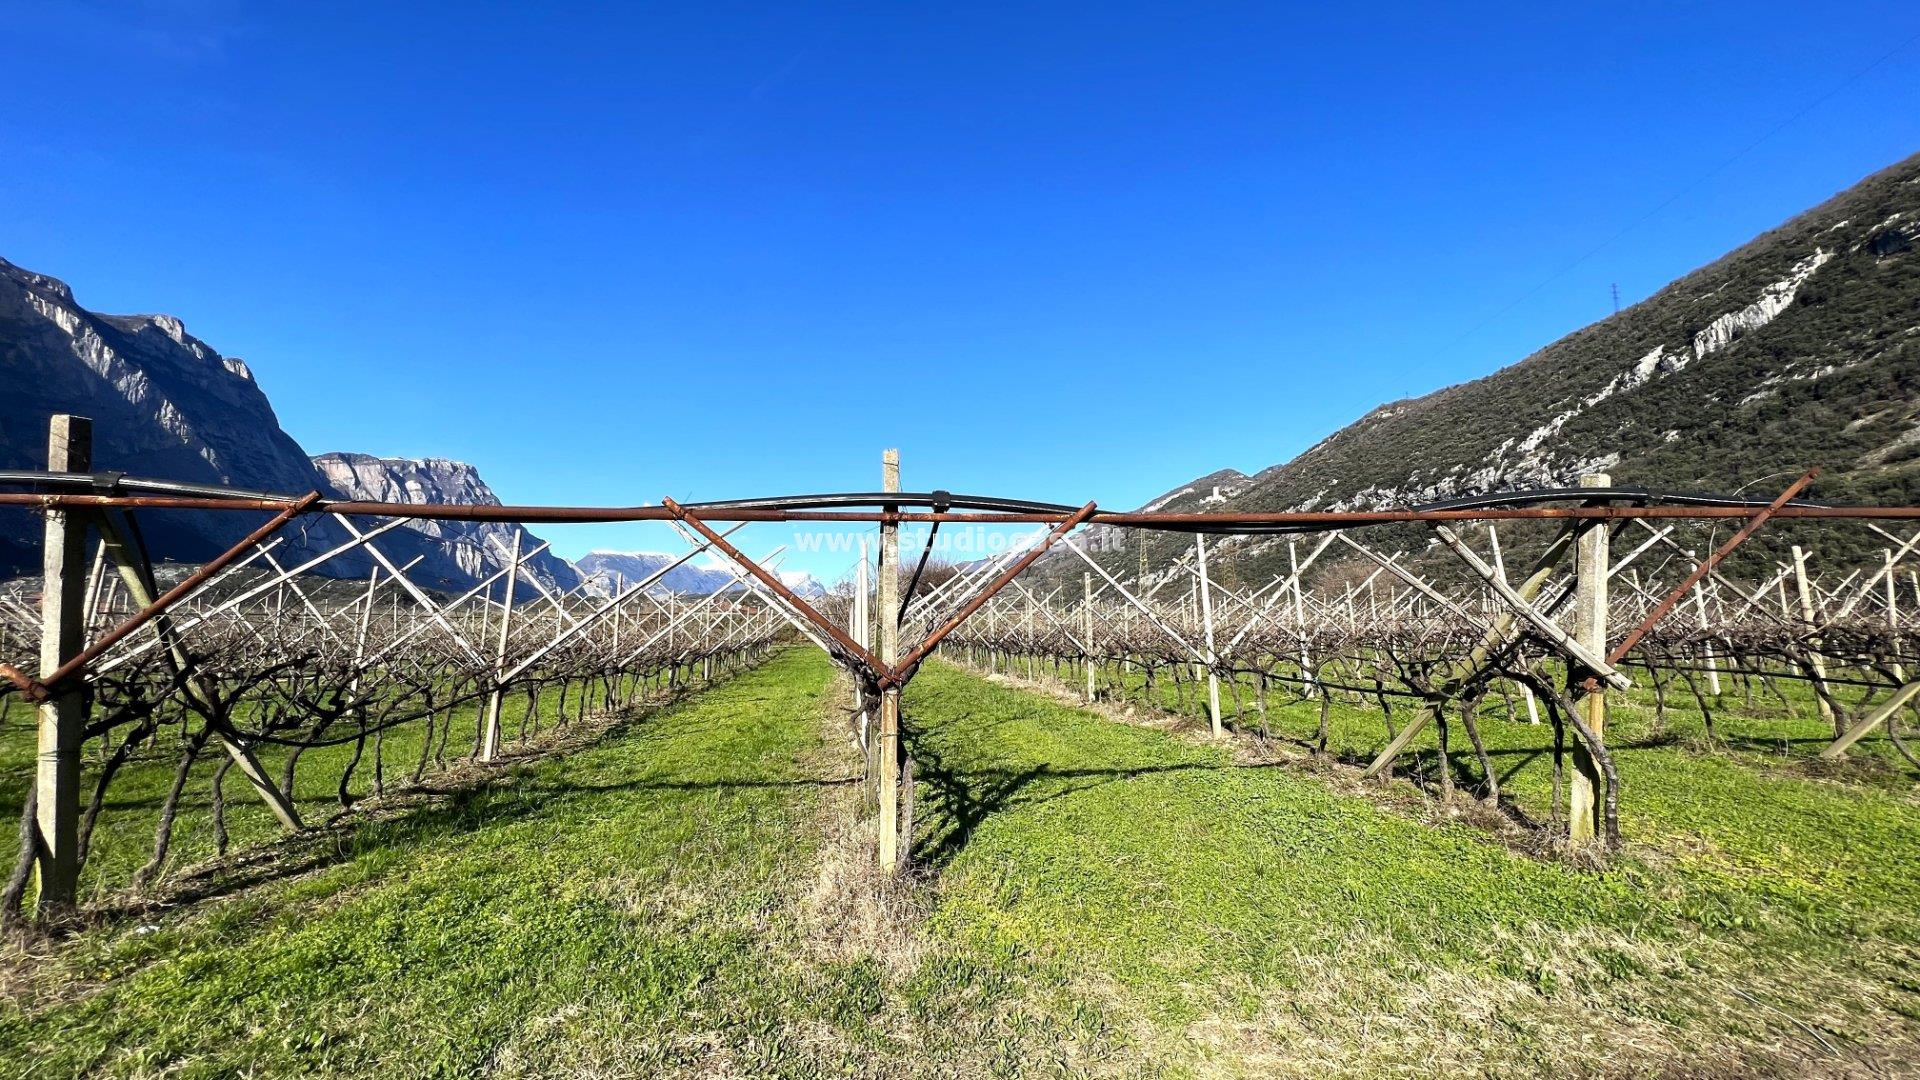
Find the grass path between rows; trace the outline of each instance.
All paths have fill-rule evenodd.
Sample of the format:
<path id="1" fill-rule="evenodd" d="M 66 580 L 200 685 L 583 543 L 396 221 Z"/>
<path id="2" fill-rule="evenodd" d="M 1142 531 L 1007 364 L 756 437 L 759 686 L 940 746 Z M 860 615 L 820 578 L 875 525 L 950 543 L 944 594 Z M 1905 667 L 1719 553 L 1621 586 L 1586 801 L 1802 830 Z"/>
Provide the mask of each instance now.
<path id="1" fill-rule="evenodd" d="M 761 963 L 761 940 L 806 866 L 817 825 L 818 745 L 818 695 L 829 677 L 824 665 L 790 654 L 567 757 L 520 767 L 443 805 L 359 830 L 348 857 L 322 872 L 189 911 L 154 928 L 124 927 L 82 939 L 60 953 L 54 970 L 0 1010 L 0 1060 L 25 1075 L 430 1075 L 592 1073 L 601 1063 L 641 1075 L 724 1056 L 730 1037 L 777 1061 L 785 1035 L 777 1015 L 754 1015 L 757 1007 L 784 1009 L 794 998 Z M 55 987 L 73 979 L 98 988 L 79 998 Z"/>
<path id="2" fill-rule="evenodd" d="M 1602 873 L 1515 853 L 1472 824 L 1429 824 L 1284 763 L 1240 763 L 1204 739 L 1122 724 L 951 666 L 933 665 L 908 690 L 914 753 L 932 806 L 921 849 L 942 871 L 934 930 L 1050 961 L 1078 991 L 1100 995 L 1137 1035 L 1134 1051 L 1161 1067 L 1229 1074 L 1416 1071 L 1447 1068 L 1515 1075 L 1656 1072 L 1819 1075 L 1914 1073 L 1920 1021 L 1920 809 L 1912 799 L 1870 787 L 1779 778 L 1773 771 L 1669 748 L 1634 774 L 1639 841 Z"/>
<path id="3" fill-rule="evenodd" d="M 351 832 L 339 857 L 318 869 L 154 918 L 95 928 L 35 959 L 9 957 L 0 1009 L 0 1075 L 47 1076 L 1186 1076 L 1396 1074 L 1452 1069 L 1508 1075 L 1657 1073 L 1838 1075 L 1912 1071 L 1920 992 L 1909 891 L 1888 883 L 1847 920 L 1809 921 L 1766 883 L 1700 873 L 1655 852 L 1595 873 L 1514 853 L 1470 825 L 1433 826 L 1289 768 L 1245 765 L 1195 738 L 1123 724 L 935 662 L 910 687 L 905 710 L 920 782 L 914 877 L 883 887 L 871 871 L 872 830 L 845 730 L 845 690 L 820 654 L 795 650 L 677 705 L 626 720 L 575 754 L 513 766 L 485 784 Z M 1705 890 L 1736 891 L 1751 919 L 1712 926 L 1690 914 Z M 1911 805 L 1887 809 L 1881 843 L 1915 843 Z M 1780 872 L 1819 880 L 1820 849 Z"/>

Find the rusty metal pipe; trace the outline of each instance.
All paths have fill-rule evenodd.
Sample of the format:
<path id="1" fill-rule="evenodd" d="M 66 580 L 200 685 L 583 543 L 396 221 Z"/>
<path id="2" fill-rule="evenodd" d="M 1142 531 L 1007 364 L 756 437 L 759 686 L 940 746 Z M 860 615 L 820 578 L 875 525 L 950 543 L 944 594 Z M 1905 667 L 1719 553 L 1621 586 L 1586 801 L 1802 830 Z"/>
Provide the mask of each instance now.
<path id="1" fill-rule="evenodd" d="M 248 550 L 271 535 L 321 499 L 319 492 L 313 492 L 282 509 L 280 513 L 249 534 L 231 548 L 189 575 L 143 609 L 103 634 L 84 650 L 67 661 L 38 684 L 37 692 L 43 694 L 80 672 L 119 642 L 148 623 L 164 614 L 168 609 L 224 569 Z"/>
<path id="2" fill-rule="evenodd" d="M 1096 511 L 1095 503 L 1090 502 L 1060 523 L 1042 540 L 998 576 L 917 645 L 906 657 L 885 673 L 880 685 L 883 689 L 890 685 L 904 684 L 906 675 L 946 637 L 960 626 L 982 606 L 1070 531 L 1093 516 Z"/>
<path id="3" fill-rule="evenodd" d="M 867 667 L 869 677 L 877 679 L 886 668 L 877 657 L 856 642 L 836 624 L 826 618 L 782 582 L 728 542 L 701 519 L 670 498 L 665 498 L 662 504 L 674 517 L 702 534 L 715 547 L 791 606 L 805 619 L 824 632 L 844 650 L 849 659 L 856 660 Z"/>
<path id="4" fill-rule="evenodd" d="M 1189 532 L 1308 532 L 1386 524 L 1510 520 L 1690 520 L 1751 519 L 1756 508 L 1746 505 L 1601 505 L 1597 506 L 1544 506 L 1348 511 L 1180 513 L 1099 512 L 1085 520 L 1089 524 Z M 452 505 L 321 500 L 305 505 L 303 513 L 327 512 L 369 517 L 545 524 L 607 523 L 671 520 L 678 516 L 665 506 L 596 507 Z M 997 525 L 1056 525 L 1074 515 L 1047 511 L 975 511 L 913 512 L 798 510 L 744 506 L 700 513 L 703 520 L 808 523 L 951 523 Z M 48 509 L 141 509 L 281 511 L 299 500 L 288 500 L 0 493 L 0 505 Z M 1769 516 L 1795 520 L 1920 520 L 1920 507 L 1784 505 Z"/>
<path id="5" fill-rule="evenodd" d="M 1610 665 L 1619 662 L 1698 582 L 1702 580 L 1728 555 L 1782 509 L 1795 495 L 1820 474 L 1816 467 L 1800 477 L 1766 508 L 1754 515 L 1750 521 L 1704 560 L 1681 582 L 1663 598 L 1635 628 L 1605 658 Z"/>

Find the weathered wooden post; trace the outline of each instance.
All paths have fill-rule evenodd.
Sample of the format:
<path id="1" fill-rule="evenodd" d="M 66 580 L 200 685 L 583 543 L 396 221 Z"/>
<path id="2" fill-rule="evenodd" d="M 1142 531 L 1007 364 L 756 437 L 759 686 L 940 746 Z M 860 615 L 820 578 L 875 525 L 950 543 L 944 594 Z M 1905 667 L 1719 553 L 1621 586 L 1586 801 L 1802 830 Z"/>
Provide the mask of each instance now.
<path id="1" fill-rule="evenodd" d="M 39 707 L 36 786 L 36 826 L 39 845 L 37 911 L 42 919 L 72 908 L 77 896 L 80 751 L 87 710 L 87 692 L 84 682 L 76 677 L 50 695 Z M 45 514 L 43 556 L 41 674 L 53 673 L 85 647 L 84 609 L 87 574 L 85 552 L 86 518 L 81 512 L 50 509 Z M 91 419 L 58 413 L 50 418 L 47 468 L 58 473 L 91 471 Z"/>
<path id="2" fill-rule="evenodd" d="M 493 686 L 488 696 L 486 708 L 486 719 L 481 756 L 483 762 L 492 762 L 498 753 L 500 738 L 502 701 L 504 690 L 501 679 L 505 671 L 505 660 L 514 607 L 518 571 L 520 563 L 523 530 L 515 528 L 512 543 L 509 571 L 505 579 L 505 593 L 493 664 Z M 615 597 L 622 595 L 622 590 L 616 585 Z"/>
<path id="3" fill-rule="evenodd" d="M 1204 635 L 1210 728 L 1213 735 L 1218 738 L 1223 732 L 1218 680 L 1216 672 L 1217 662 L 1210 586 L 1207 567 L 1204 534 L 1196 533 L 1196 555 L 1199 580 L 1197 593 Z"/>
<path id="4" fill-rule="evenodd" d="M 1576 555 L 1575 638 L 1596 656 L 1607 654 L 1607 588 L 1610 566 L 1609 527 L 1605 519 L 1585 523 L 1578 536 Z M 1574 740 L 1574 767 L 1569 786 L 1569 839 L 1577 844 L 1591 842 L 1597 836 L 1596 813 L 1604 782 L 1594 758 L 1582 739 Z M 1603 684 L 1579 696 L 1575 704 L 1582 711 L 1584 721 L 1595 737 L 1603 740 L 1608 708 Z M 1605 488 L 1611 485 L 1607 474 L 1590 474 L 1580 478 L 1581 488 Z M 1576 678 L 1584 679 L 1588 673 L 1575 671 Z"/>
<path id="5" fill-rule="evenodd" d="M 1085 692 L 1086 700 L 1090 705 L 1096 700 L 1095 653 L 1093 645 L 1094 637 L 1093 593 L 1090 572 L 1083 572 L 1083 627 L 1085 656 L 1084 661 L 1086 687 Z"/>
<path id="6" fill-rule="evenodd" d="M 898 831 L 900 756 L 900 689 L 891 684 L 880 692 L 878 749 L 878 856 L 880 873 L 891 876 L 897 872 L 901 863 Z M 886 520 L 881 523 L 878 594 L 878 659 L 889 668 L 899 660 L 899 544 L 897 520 Z M 889 449 L 883 452 L 883 492 L 899 492 L 899 450 Z M 898 512 L 897 504 L 887 504 L 883 509 L 889 516 Z"/>
<path id="7" fill-rule="evenodd" d="M 1814 686 L 1818 713 L 1822 720 L 1835 728 L 1836 737 L 1844 733 L 1844 729 L 1838 724 L 1826 696 L 1826 672 L 1817 637 L 1809 636 L 1806 642 L 1808 649 L 1807 673 Z M 1793 545 L 1791 550 L 1800 618 L 1811 636 L 1816 624 L 1810 585 L 1807 574 L 1805 553 L 1799 545 Z"/>

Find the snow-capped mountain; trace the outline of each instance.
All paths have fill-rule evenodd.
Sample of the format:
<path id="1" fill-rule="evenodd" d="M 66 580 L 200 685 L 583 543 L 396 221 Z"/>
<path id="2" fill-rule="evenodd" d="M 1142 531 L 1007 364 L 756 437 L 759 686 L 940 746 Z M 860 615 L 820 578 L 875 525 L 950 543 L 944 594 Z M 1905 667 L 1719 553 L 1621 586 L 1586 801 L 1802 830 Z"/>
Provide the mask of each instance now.
<path id="1" fill-rule="evenodd" d="M 681 557 L 676 554 L 645 551 L 593 551 L 574 564 L 594 591 L 607 595 L 646 579 Z M 658 594 L 706 595 L 730 586 L 741 587 L 730 570 L 696 559 L 667 571 L 648 591 Z M 782 571 L 779 575 L 783 583 L 803 597 L 817 597 L 825 594 L 825 588 L 808 573 Z"/>

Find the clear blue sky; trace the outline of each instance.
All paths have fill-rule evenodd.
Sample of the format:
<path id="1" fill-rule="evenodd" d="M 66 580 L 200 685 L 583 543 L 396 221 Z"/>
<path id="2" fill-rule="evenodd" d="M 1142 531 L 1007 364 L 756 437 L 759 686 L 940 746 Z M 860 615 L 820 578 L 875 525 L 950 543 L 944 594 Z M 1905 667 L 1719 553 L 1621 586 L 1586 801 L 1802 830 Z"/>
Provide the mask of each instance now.
<path id="1" fill-rule="evenodd" d="M 1549 5 L 824 5 L 249 5 L 204 1 L 69 4 L 0 2 L 0 58 L 8 93 L 0 133 L 0 255 L 67 280 L 97 310 L 172 312 L 220 350 L 249 360 L 289 431 L 308 448 L 472 460 L 508 502 L 611 503 L 875 487 L 879 448 L 901 446 L 908 485 L 1129 507 L 1223 465 L 1251 471 L 1285 459 L 1377 403 L 1485 373 L 1609 312 L 1611 282 L 1628 303 L 1920 146 L 1920 7 L 1909 2 Z M 616 530 L 570 530 L 560 549 L 648 545 Z"/>

